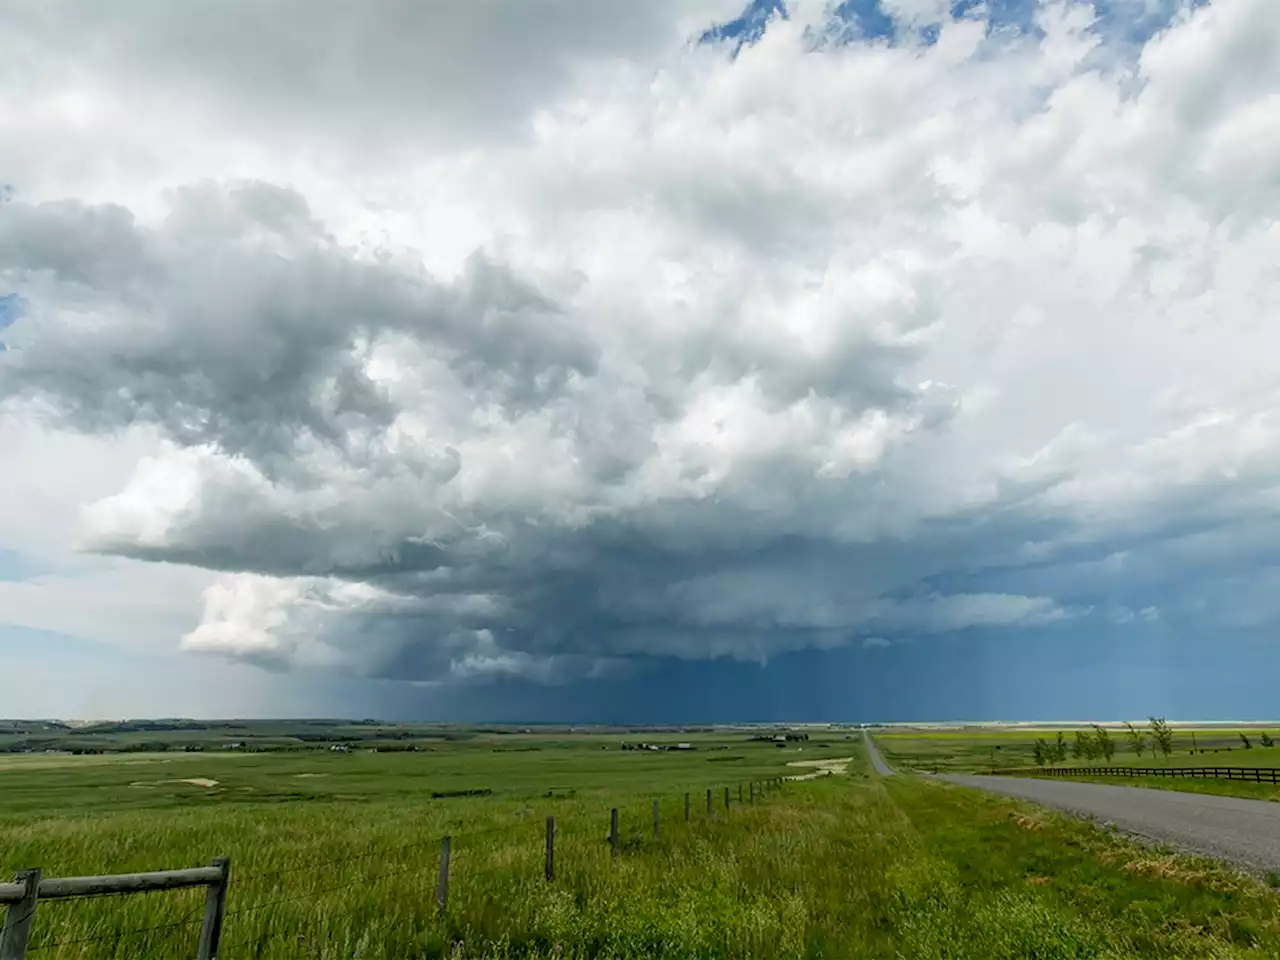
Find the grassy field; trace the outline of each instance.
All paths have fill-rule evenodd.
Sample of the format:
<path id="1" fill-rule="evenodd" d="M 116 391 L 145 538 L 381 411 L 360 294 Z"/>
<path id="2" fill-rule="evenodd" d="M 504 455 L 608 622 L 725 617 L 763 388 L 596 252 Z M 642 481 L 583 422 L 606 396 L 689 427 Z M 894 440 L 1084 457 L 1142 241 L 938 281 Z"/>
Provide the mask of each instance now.
<path id="1" fill-rule="evenodd" d="M 1034 743 L 1038 737 L 1053 742 L 1060 728 L 1030 729 L 968 728 L 957 730 L 906 730 L 876 731 L 875 739 L 887 761 L 898 767 L 941 772 L 987 772 L 994 768 L 1034 767 Z M 1116 746 L 1113 763 L 1128 766 L 1235 766 L 1280 767 L 1280 745 L 1265 749 L 1259 745 L 1260 730 L 1241 728 L 1180 728 L 1174 731 L 1173 751 L 1168 758 L 1152 754 L 1149 748 L 1140 757 L 1132 751 L 1122 728 L 1108 727 Z M 1095 761 L 1077 760 L 1069 755 L 1065 765 L 1085 765 Z M 1074 729 L 1063 729 L 1069 748 L 1074 738 Z M 1244 750 L 1241 732 L 1250 738 L 1252 747 Z M 1271 735 L 1280 740 L 1280 730 L 1272 729 Z"/>
<path id="2" fill-rule="evenodd" d="M 888 763 L 902 769 L 958 773 L 987 772 L 993 769 L 1035 773 L 1033 746 L 1039 736 L 1053 742 L 1059 729 L 1021 729 L 905 730 L 876 733 L 876 741 Z M 1280 767 L 1280 746 L 1260 747 L 1257 728 L 1181 728 L 1174 733 L 1174 751 L 1167 757 L 1147 751 L 1140 757 L 1130 750 L 1122 730 L 1110 729 L 1118 747 L 1112 765 L 1132 767 Z M 1225 780 L 1164 779 L 1155 777 L 1127 778 L 1077 776 L 1072 779 L 1274 801 L 1280 801 L 1280 786 Z M 1065 767 L 1102 765 L 1102 761 L 1068 758 Z M 1251 740 L 1251 748 L 1245 749 L 1239 734 L 1243 733 Z M 1069 745 L 1075 730 L 1064 730 Z"/>
<path id="3" fill-rule="evenodd" d="M 884 781 L 869 775 L 857 736 L 841 732 L 782 749 L 724 732 L 705 735 L 690 753 L 620 752 L 617 737 L 470 738 L 418 753 L 13 757 L 0 762 L 0 871 L 40 865 L 52 876 L 192 866 L 230 854 L 233 874 L 224 939 L 226 958 L 578 957 L 850 957 L 903 958 L 1272 957 L 1280 954 L 1280 902 L 1270 890 L 1210 863 L 1153 851 L 1094 827 L 995 797 L 905 776 Z M 41 904 L 33 933 L 32 958 L 175 958 L 194 955 L 202 896 L 197 890 Z M 756 806 L 736 803 L 736 784 L 790 772 L 789 761 L 853 755 L 848 774 L 774 789 Z M 437 918 L 434 897 L 439 836 L 455 835 L 448 911 Z M 552 885 L 542 879 L 545 816 L 558 818 L 557 877 Z M 615 863 L 605 840 L 610 806 L 622 807 L 623 854 Z M 735 785 L 727 813 L 719 789 L 712 818 L 702 808 L 706 786 Z M 490 788 L 490 797 L 432 798 L 433 793 Z M 661 801 L 661 837 L 652 837 L 651 801 Z M 694 792 L 693 820 L 684 824 L 683 791 Z"/>
<path id="4" fill-rule="evenodd" d="M 299 801 L 428 803 L 433 793 L 490 789 L 497 799 L 573 791 L 585 796 L 639 798 L 651 791 L 696 790 L 787 773 L 786 761 L 847 756 L 860 737 L 845 732 L 783 749 L 746 739 L 748 734 L 727 732 L 715 735 L 651 737 L 584 735 L 541 740 L 531 736 L 497 736 L 442 742 L 412 753 L 242 752 L 123 754 L 73 757 L 47 754 L 0 755 L 4 801 L 0 819 L 52 810 L 64 815 L 77 810 L 93 811 L 266 804 Z M 690 742 L 696 749 L 688 753 L 619 750 L 621 740 L 656 743 Z M 212 787 L 189 784 L 186 780 L 215 781 Z"/>

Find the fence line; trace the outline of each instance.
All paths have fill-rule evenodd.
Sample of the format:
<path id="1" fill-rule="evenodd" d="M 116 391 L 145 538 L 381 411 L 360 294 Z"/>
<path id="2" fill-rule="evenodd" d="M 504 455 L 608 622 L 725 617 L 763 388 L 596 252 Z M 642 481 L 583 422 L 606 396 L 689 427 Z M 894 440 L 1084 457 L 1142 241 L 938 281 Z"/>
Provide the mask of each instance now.
<path id="1" fill-rule="evenodd" d="M 0 960 L 23 960 L 27 956 L 30 934 L 39 901 L 127 894 L 205 886 L 207 893 L 199 940 L 198 960 L 213 960 L 217 957 L 229 877 L 230 858 L 218 857 L 209 867 L 117 875 L 44 879 L 41 867 L 20 871 L 14 883 L 0 884 L 0 904 L 8 907 L 3 928 L 0 932 Z"/>
<path id="2" fill-rule="evenodd" d="M 991 769 L 991 775 L 1059 776 L 1140 777 L 1146 776 L 1200 779 L 1223 779 L 1235 781 L 1280 784 L 1280 768 L 1232 767 L 1135 767 L 1101 766 L 1102 767 L 1019 768 L 1004 770 Z"/>
<path id="3" fill-rule="evenodd" d="M 7 907 L 0 937 L 0 960 L 24 960 L 29 954 L 65 945 L 110 939 L 112 934 L 29 945 L 30 935 L 40 901 L 76 899 L 201 887 L 207 890 L 202 916 L 115 933 L 114 940 L 134 935 L 200 924 L 196 960 L 217 960 L 222 950 L 222 928 L 227 917 L 244 916 L 281 903 L 312 898 L 364 883 L 359 880 L 250 904 L 242 908 L 226 909 L 231 878 L 229 857 L 217 857 L 206 867 L 101 876 L 45 878 L 41 867 L 20 871 L 12 883 L 0 883 L 0 907 Z M 401 852 L 439 843 L 436 907 L 440 916 L 447 914 L 452 841 L 508 832 L 530 825 L 519 823 L 410 843 L 377 851 L 244 875 L 238 883 L 313 871 L 325 867 L 362 861 L 391 852 Z M 555 842 L 557 835 L 556 817 L 546 817 L 544 882 L 555 883 Z M 614 860 L 622 857 L 620 813 L 623 808 L 611 807 L 608 840 Z M 787 778 L 781 776 L 749 783 L 750 803 L 763 798 L 766 788 L 782 787 Z M 652 840 L 660 839 L 660 799 L 651 797 L 652 821 Z M 713 788 L 706 789 L 707 820 L 717 819 L 712 802 Z M 683 793 L 684 822 L 691 821 L 691 792 Z M 730 813 L 731 787 L 724 786 L 724 815 Z M 421 867 L 416 862 L 390 872 L 397 873 Z M 742 784 L 738 784 L 738 803 L 743 804 Z M 626 805 L 629 811 L 641 802 Z M 229 946 L 243 945 L 253 938 Z"/>

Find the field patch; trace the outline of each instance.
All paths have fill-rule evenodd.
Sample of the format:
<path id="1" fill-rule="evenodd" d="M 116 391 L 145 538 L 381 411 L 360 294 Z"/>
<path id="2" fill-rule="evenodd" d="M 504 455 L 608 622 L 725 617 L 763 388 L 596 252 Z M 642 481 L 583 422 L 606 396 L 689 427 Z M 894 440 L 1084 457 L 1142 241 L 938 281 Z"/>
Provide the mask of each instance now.
<path id="1" fill-rule="evenodd" d="M 169 784 L 184 784 L 206 788 L 212 788 L 218 786 L 221 781 L 200 777 L 168 779 L 153 781 L 132 781 L 129 786 L 136 788 L 153 788 Z"/>
<path id="2" fill-rule="evenodd" d="M 853 762 L 854 757 L 802 760 L 788 762 L 787 767 L 811 768 L 809 773 L 787 776 L 786 780 L 801 781 L 816 779 L 820 777 L 844 774 L 849 764 Z"/>
<path id="3" fill-rule="evenodd" d="M 191 867 L 225 854 L 233 861 L 222 952 L 230 960 L 360 957 L 364 960 L 401 960 L 405 957 L 586 958 L 921 958 L 956 960 L 1280 957 L 1280 903 L 1272 892 L 1205 860 L 1164 861 L 1151 851 L 1080 821 L 919 777 L 870 778 L 861 742 L 832 739 L 831 754 L 788 764 L 789 754 L 767 745 L 733 744 L 741 760 L 709 765 L 694 752 L 623 753 L 612 738 L 547 744 L 542 751 L 493 754 L 491 742 L 445 743 L 437 753 L 256 754 L 224 767 L 210 756 L 191 780 L 220 780 L 219 789 L 132 790 L 130 782 L 168 782 L 181 768 L 101 764 L 0 774 L 6 804 L 0 874 L 39 865 L 52 877 Z M 32 955 L 47 960 L 193 957 L 205 892 L 187 891 L 41 904 L 33 928 Z M 738 802 L 737 786 L 825 769 L 844 773 L 767 789 L 755 804 Z M 434 904 L 441 836 L 452 837 L 448 908 L 442 917 Z M 555 815 L 555 880 L 545 880 L 546 817 Z M 606 836 L 614 807 L 619 810 L 621 856 L 615 861 Z M 489 783 L 493 795 L 430 799 Z M 653 801 L 659 805 L 660 835 L 653 833 Z"/>

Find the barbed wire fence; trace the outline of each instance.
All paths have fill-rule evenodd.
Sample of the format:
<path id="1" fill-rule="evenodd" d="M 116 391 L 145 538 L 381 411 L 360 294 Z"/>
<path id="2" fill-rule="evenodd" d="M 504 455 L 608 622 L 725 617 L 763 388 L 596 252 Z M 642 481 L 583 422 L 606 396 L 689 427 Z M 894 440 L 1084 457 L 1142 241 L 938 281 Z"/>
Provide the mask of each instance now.
<path id="1" fill-rule="evenodd" d="M 40 871 L 22 871 L 14 883 L 0 885 L 0 907 L 8 906 L 0 939 L 0 960 L 63 960 L 68 957 L 120 960 L 151 956 L 174 960 L 234 960 L 256 956 L 288 939 L 296 940 L 300 958 L 313 948 L 302 931 L 274 931 L 265 924 L 244 923 L 265 911 L 293 903 L 312 901 L 416 872 L 430 886 L 434 878 L 434 917 L 439 924 L 448 921 L 450 890 L 458 864 L 481 852 L 478 843 L 506 834 L 541 844 L 543 881 L 554 885 L 560 864 L 556 857 L 564 826 L 574 829 L 573 840 L 606 846 L 614 860 L 658 842 L 673 825 L 726 822 L 734 806 L 754 805 L 793 777 L 778 777 L 665 796 L 672 807 L 663 808 L 663 797 L 650 796 L 621 806 L 601 807 L 597 818 L 549 816 L 370 848 L 365 851 L 242 874 L 232 874 L 228 858 L 218 858 L 212 867 L 106 877 L 43 879 Z M 37 908 L 89 899 L 111 899 L 205 886 L 205 901 L 173 910 L 162 922 L 61 938 L 31 936 Z M 467 879 L 476 880 L 485 872 L 466 867 Z M 510 874 L 509 865 L 489 871 Z M 236 935 L 223 939 L 224 925 Z M 339 881 L 331 875 L 336 870 L 345 874 Z"/>

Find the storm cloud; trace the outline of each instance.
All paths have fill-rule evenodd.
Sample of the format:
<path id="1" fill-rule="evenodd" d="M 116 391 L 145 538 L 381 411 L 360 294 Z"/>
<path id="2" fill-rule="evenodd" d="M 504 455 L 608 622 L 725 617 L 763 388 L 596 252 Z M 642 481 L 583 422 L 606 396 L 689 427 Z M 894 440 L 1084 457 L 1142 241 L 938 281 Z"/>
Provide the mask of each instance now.
<path id="1" fill-rule="evenodd" d="M 150 178 L 68 163 L 69 194 L 36 166 L 0 209 L 0 279 L 23 304 L 6 314 L 0 388 L 4 414 L 82 435 L 153 437 L 122 490 L 83 507 L 83 547 L 102 555 L 216 571 L 181 645 L 276 670 L 319 668 L 435 684 L 514 676 L 549 683 L 629 674 L 651 658 L 764 660 L 789 650 L 876 647 L 987 628 L 1031 633 L 1047 624 L 1271 617 L 1273 593 L 1257 579 L 1280 558 L 1261 530 L 1280 500 L 1278 352 L 1280 163 L 1280 8 L 1264 0 L 1220 0 L 1179 10 L 1137 50 L 1112 50 L 1088 5 L 1035 4 L 1032 30 L 995 30 L 980 10 L 953 14 L 946 5 L 885 3 L 893 37 L 835 36 L 822 3 L 761 19 L 754 43 L 693 42 L 729 8 L 675 4 L 479 5 L 476 17 L 430 23 L 392 3 L 353 31 L 347 21 L 275 4 L 250 24 L 224 5 L 195 5 L 130 30 L 126 11 L 80 60 L 93 23 L 55 30 L 78 5 L 48 4 L 6 17 L 19 75 L 54 106 L 0 117 L 0 144 L 46 137 L 58 151 L 96 129 L 110 159 L 144 150 Z M 142 118 L 174 117 L 170 140 L 150 141 L 110 120 L 132 106 Z M 290 136 L 308 155 L 287 160 L 262 146 Z M 432 38 L 411 56 L 406 36 Z"/>

